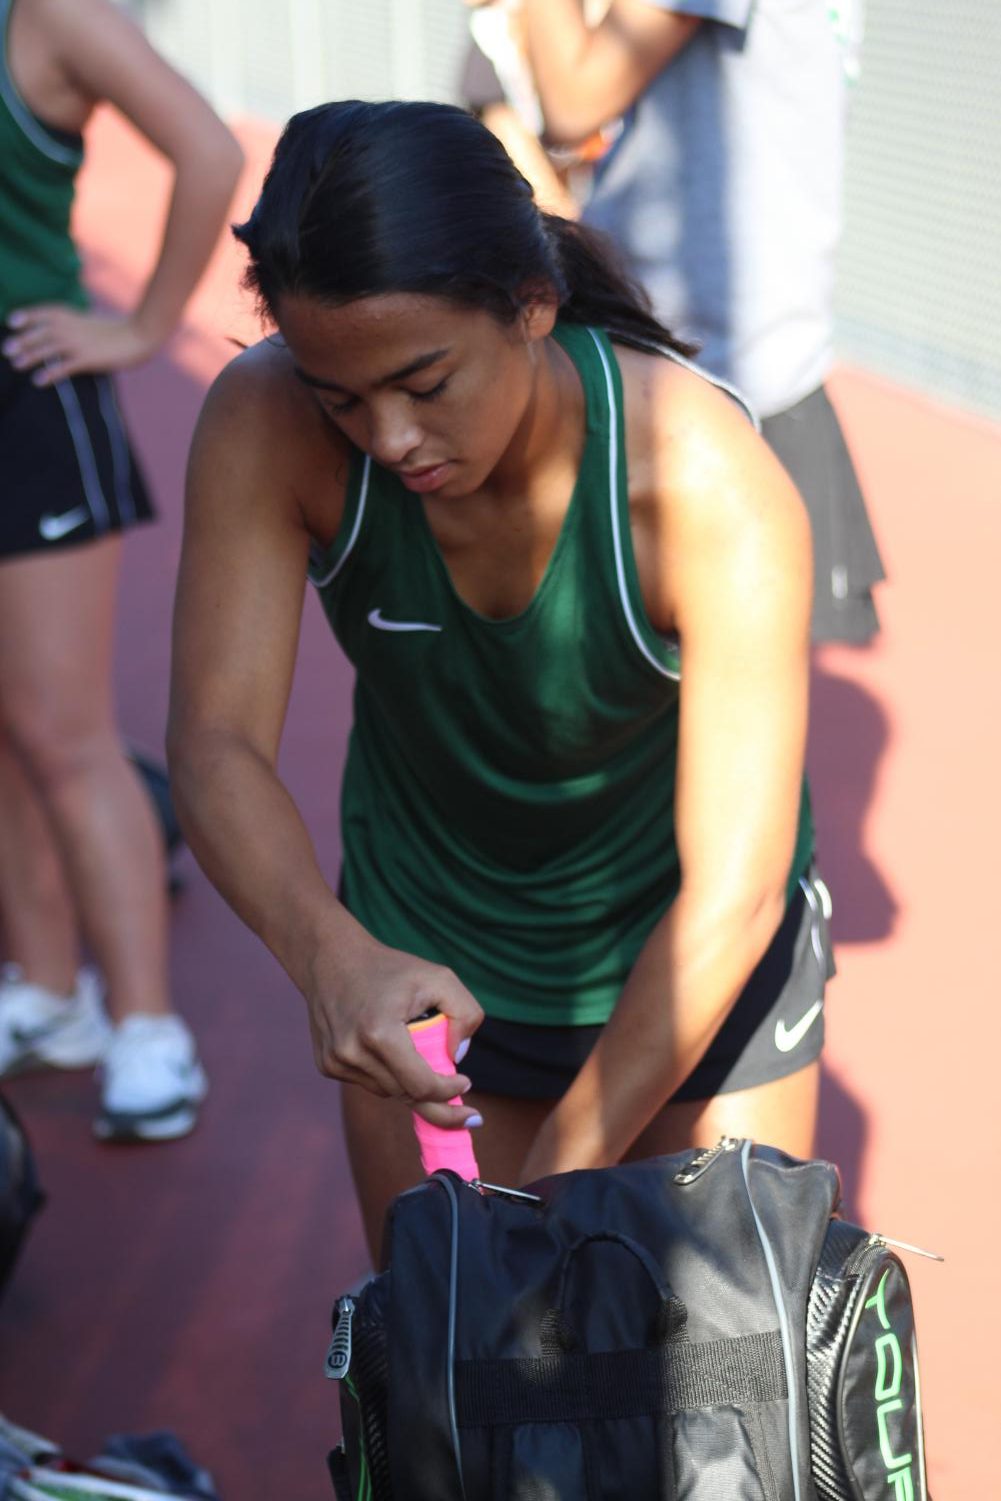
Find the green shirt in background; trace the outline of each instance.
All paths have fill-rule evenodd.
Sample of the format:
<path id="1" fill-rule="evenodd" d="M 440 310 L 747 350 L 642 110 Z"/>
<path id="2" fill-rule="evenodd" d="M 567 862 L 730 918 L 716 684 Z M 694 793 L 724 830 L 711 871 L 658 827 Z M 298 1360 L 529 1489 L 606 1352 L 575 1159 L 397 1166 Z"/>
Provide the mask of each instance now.
<path id="1" fill-rule="evenodd" d="M 620 375 L 612 346 L 601 331 L 560 323 L 555 334 L 576 365 L 586 396 L 587 434 L 579 475 L 556 546 L 534 598 L 521 614 L 501 621 L 481 617 L 457 596 L 418 497 L 360 453 L 353 460 L 346 510 L 337 538 L 312 560 L 311 575 L 336 636 L 357 670 L 354 723 L 342 792 L 344 891 L 351 911 L 380 941 L 452 967 L 490 1016 L 551 1026 L 605 1022 L 647 936 L 678 890 L 680 878 L 673 817 L 680 665 L 677 645 L 656 635 L 646 618 L 633 556 L 628 514 Z M 813 833 L 805 785 L 789 894 L 811 858 Z"/>
<path id="2" fill-rule="evenodd" d="M 11 311 L 42 302 L 61 302 L 84 308 L 88 302 L 80 281 L 80 262 L 69 228 L 77 174 L 83 159 L 83 139 L 52 129 L 32 114 L 16 90 L 7 62 L 7 38 L 12 0 L 0 0 L 0 325 Z"/>

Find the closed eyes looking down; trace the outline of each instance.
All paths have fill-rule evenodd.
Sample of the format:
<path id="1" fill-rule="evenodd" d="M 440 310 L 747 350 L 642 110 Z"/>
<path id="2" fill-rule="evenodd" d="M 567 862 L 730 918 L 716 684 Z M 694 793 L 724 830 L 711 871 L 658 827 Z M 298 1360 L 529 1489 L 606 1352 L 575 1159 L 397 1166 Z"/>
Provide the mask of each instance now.
<path id="1" fill-rule="evenodd" d="M 426 392 L 409 391 L 405 393 L 416 402 L 431 402 L 440 397 L 445 391 L 448 385 L 448 377 L 441 380 L 438 384 Z M 350 397 L 343 401 L 335 403 L 328 400 L 322 404 L 328 413 L 335 416 L 349 413 L 357 404 L 357 397 Z"/>

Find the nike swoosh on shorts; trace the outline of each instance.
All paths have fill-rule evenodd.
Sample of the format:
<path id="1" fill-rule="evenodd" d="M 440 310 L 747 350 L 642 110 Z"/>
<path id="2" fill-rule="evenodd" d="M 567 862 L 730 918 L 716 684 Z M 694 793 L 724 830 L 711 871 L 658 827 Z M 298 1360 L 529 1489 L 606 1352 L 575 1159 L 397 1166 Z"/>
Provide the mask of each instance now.
<path id="1" fill-rule="evenodd" d="M 417 621 L 405 621 L 387 620 L 382 615 L 381 608 L 377 607 L 369 612 L 367 616 L 368 623 L 372 626 L 382 630 L 393 632 L 407 632 L 424 631 L 439 632 L 443 629 L 441 625 Z"/>
<path id="2" fill-rule="evenodd" d="M 780 1019 L 775 1026 L 774 1039 L 776 1048 L 781 1052 L 786 1053 L 792 1051 L 805 1036 L 822 1011 L 823 1001 L 818 999 L 791 1027 L 787 1027 L 784 1020 Z"/>
<path id="3" fill-rule="evenodd" d="M 58 515 L 45 514 L 38 520 L 38 531 L 45 541 L 57 541 L 89 520 L 91 514 L 85 506 L 79 506 L 69 511 Z"/>

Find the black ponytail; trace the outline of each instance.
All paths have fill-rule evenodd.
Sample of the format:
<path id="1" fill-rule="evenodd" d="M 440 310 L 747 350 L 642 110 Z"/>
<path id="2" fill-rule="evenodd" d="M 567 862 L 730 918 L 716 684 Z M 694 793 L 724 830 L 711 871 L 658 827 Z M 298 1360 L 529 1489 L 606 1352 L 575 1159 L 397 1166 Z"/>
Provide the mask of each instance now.
<path id="1" fill-rule="evenodd" d="M 697 346 L 681 342 L 656 318 L 647 292 L 625 269 L 611 239 L 595 229 L 550 213 L 541 213 L 542 218 L 553 246 L 554 257 L 560 268 L 565 289 L 560 304 L 560 316 L 568 321 L 601 327 L 618 342 L 644 350 L 667 347 L 687 357 L 697 353 Z"/>
<path id="2" fill-rule="evenodd" d="M 439 296 L 486 311 L 505 324 L 514 322 L 535 291 L 554 289 L 563 319 L 604 327 L 614 339 L 640 348 L 665 347 L 691 354 L 654 316 L 647 296 L 618 265 L 610 245 L 597 232 L 537 209 L 530 187 L 495 137 L 475 117 L 455 107 L 428 103 L 348 101 L 323 105 L 292 117 L 282 135 L 251 218 L 232 231 L 250 254 L 245 284 L 256 294 L 261 312 L 274 322 L 283 295 L 305 296 L 330 306 L 379 294 L 406 292 Z"/>

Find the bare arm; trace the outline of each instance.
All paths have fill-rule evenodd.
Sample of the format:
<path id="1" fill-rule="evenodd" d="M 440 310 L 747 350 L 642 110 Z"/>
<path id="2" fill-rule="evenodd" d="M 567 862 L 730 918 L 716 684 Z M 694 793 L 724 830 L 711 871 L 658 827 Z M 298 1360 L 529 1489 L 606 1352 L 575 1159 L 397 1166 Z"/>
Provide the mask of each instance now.
<path id="1" fill-rule="evenodd" d="M 514 110 L 506 102 L 487 105 L 482 114 L 483 123 L 498 138 L 517 168 L 529 182 L 541 209 L 571 219 L 579 217 L 579 207 L 570 190 L 561 178 L 538 138 L 527 128 Z"/>
<path id="2" fill-rule="evenodd" d="M 79 371 L 118 369 L 148 357 L 173 331 L 218 239 L 244 158 L 235 138 L 200 95 L 152 49 L 136 26 L 109 0 L 35 0 L 27 16 L 44 39 L 48 71 L 39 72 L 40 86 L 54 97 L 46 117 L 70 129 L 80 128 L 96 103 L 109 101 L 173 164 L 175 176 L 157 261 L 135 309 L 126 318 L 110 318 L 47 305 L 21 311 L 10 320 L 19 333 L 11 348 L 26 366 L 44 365 L 36 379 L 43 385 Z M 24 38 L 26 51 L 39 41 L 28 30 Z"/>
<path id="3" fill-rule="evenodd" d="M 624 112 L 689 40 L 700 23 L 699 19 L 663 10 L 645 0 L 613 0 L 605 16 L 595 27 L 586 26 L 581 0 L 524 0 L 523 11 L 527 49 L 549 137 L 556 141 L 577 143 Z"/>
<path id="4" fill-rule="evenodd" d="M 480 1009 L 450 972 L 377 943 L 339 903 L 320 870 L 308 831 L 275 768 L 296 656 L 310 533 L 297 495 L 322 491 L 328 518 L 343 504 L 346 454 L 307 396 L 274 368 L 278 357 L 257 347 L 228 368 L 210 394 L 193 445 L 175 623 L 168 751 L 174 792 L 186 837 L 207 874 L 236 912 L 264 941 L 307 1000 L 315 1057 L 321 1071 L 381 1093 L 421 1101 L 421 1114 L 441 1125 L 462 1124 L 470 1111 L 442 1103 L 457 1091 L 419 1059 L 405 1030 L 407 1020 L 435 1004 L 452 1018 L 452 1048 L 479 1023 Z"/>
<path id="5" fill-rule="evenodd" d="M 526 1164 L 525 1176 L 614 1162 L 619 1159 L 697 1063 L 769 943 L 783 914 L 798 819 L 807 716 L 811 560 L 808 522 L 792 483 L 740 413 L 686 372 L 667 370 L 659 377 L 663 436 L 644 459 L 655 502 L 640 515 L 637 554 L 648 613 L 657 629 L 677 628 L 682 640 L 681 711 L 675 817 L 682 876 L 679 895 L 646 942 L 605 1031 L 574 1084 L 545 1124 Z"/>

